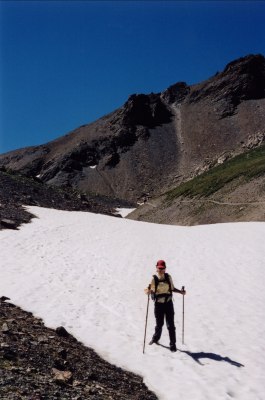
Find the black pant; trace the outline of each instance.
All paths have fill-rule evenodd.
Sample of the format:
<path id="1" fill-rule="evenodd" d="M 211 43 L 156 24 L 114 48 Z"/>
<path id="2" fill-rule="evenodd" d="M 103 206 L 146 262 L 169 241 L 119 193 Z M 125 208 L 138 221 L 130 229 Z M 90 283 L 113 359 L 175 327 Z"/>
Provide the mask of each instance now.
<path id="1" fill-rule="evenodd" d="M 160 303 L 156 302 L 155 305 L 154 310 L 156 321 L 155 333 L 154 333 L 153 337 L 153 341 L 157 342 L 160 338 L 162 333 L 162 329 L 164 324 L 164 318 L 166 318 L 166 324 L 168 329 L 170 341 L 170 346 L 175 345 L 176 343 L 176 335 L 175 331 L 176 331 L 174 323 L 174 309 L 172 300 L 169 301 L 165 303 Z"/>

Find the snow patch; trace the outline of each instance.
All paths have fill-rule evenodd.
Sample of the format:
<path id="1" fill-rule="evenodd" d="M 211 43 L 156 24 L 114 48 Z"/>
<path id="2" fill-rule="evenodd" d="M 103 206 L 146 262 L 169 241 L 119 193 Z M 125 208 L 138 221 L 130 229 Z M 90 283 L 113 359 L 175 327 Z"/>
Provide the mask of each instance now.
<path id="1" fill-rule="evenodd" d="M 124 218 L 136 209 L 137 208 L 116 208 L 116 213 L 121 215 Z"/>
<path id="2" fill-rule="evenodd" d="M 170 226 L 147 223 L 83 212 L 69 212 L 28 206 L 29 211 L 38 217 L 16 231 L 1 231 L 0 294 L 10 297 L 12 302 L 42 318 L 49 327 L 63 326 L 84 344 L 93 348 L 104 358 L 117 365 L 140 374 L 150 389 L 155 391 L 160 400 L 174 400 L 181 398 L 188 400 L 224 400 L 232 397 L 236 400 L 256 400 L 265 398 L 264 372 L 265 368 L 265 320 L 264 315 L 265 293 L 264 289 L 265 275 L 264 263 L 265 255 L 265 223 L 234 223 L 186 227 Z M 166 347 L 169 343 L 167 329 L 164 325 L 161 346 L 147 344 L 143 355 L 143 340 L 147 303 L 144 289 L 150 283 L 157 259 L 164 259 L 177 289 L 184 285 L 187 291 L 185 298 L 185 344 L 181 344 L 182 326 L 182 295 L 174 295 L 175 316 L 178 352 L 172 354 Z M 153 304 L 150 300 L 146 344 L 151 339 L 154 329 Z"/>

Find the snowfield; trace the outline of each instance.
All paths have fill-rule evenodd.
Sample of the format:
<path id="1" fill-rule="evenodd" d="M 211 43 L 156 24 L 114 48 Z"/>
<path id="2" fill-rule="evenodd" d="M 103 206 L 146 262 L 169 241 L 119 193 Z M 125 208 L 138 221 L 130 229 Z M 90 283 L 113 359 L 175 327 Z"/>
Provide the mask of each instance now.
<path id="1" fill-rule="evenodd" d="M 28 206 L 29 211 L 38 217 L 18 231 L 1 231 L 0 295 L 9 296 L 14 303 L 44 319 L 46 325 L 54 328 L 61 325 L 86 345 L 96 350 L 102 357 L 118 366 L 142 375 L 146 384 L 162 400 L 175 400 L 181 398 L 187 400 L 265 400 L 265 318 L 264 314 L 265 294 L 264 244 L 265 223 L 236 223 L 189 227 L 183 227 L 152 224 L 82 212 L 69 212 Z M 150 300 L 146 349 L 143 355 L 143 341 L 147 299 L 144 290 L 151 280 L 157 259 L 165 259 L 175 285 L 179 289 L 184 285 L 187 291 L 185 298 L 185 345 L 181 344 L 182 320 L 182 295 L 174 294 L 175 316 L 178 352 L 172 353 L 164 346 L 148 345 L 153 333 L 154 324 L 153 305 Z M 161 344 L 165 346 L 169 343 L 167 330 L 164 326 Z"/>

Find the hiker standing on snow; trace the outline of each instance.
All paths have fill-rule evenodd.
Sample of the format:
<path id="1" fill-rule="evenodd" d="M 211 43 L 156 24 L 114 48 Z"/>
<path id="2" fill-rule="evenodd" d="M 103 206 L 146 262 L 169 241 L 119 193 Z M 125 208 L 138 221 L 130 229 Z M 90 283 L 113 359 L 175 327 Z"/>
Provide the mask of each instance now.
<path id="1" fill-rule="evenodd" d="M 145 291 L 146 294 L 150 294 L 155 303 L 154 304 L 154 310 L 156 322 L 155 332 L 152 339 L 149 344 L 158 343 L 162 333 L 162 329 L 164 324 L 164 318 L 166 318 L 166 324 L 168 329 L 170 342 L 170 350 L 175 353 L 176 349 L 176 337 L 174 319 L 174 308 L 172 300 L 172 292 L 181 293 L 179 294 L 185 295 L 187 291 L 176 289 L 174 286 L 171 276 L 165 272 L 166 268 L 166 264 L 164 260 L 159 260 L 156 265 L 156 270 L 157 274 L 153 276 L 151 284 Z"/>

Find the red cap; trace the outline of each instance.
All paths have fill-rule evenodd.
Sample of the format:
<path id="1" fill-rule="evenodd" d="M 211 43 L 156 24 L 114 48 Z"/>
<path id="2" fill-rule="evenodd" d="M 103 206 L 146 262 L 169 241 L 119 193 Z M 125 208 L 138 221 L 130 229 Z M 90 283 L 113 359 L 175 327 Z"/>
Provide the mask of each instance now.
<path id="1" fill-rule="evenodd" d="M 156 262 L 158 263 L 156 265 L 159 269 L 162 268 L 160 269 L 166 268 L 166 264 L 164 260 L 160 260 Z"/>

